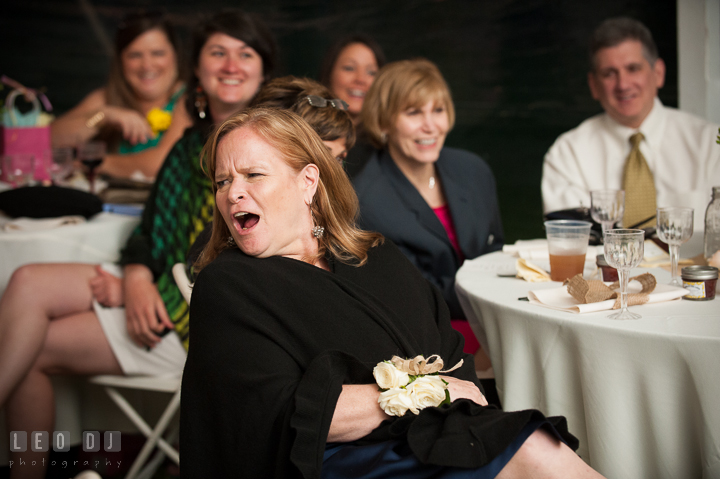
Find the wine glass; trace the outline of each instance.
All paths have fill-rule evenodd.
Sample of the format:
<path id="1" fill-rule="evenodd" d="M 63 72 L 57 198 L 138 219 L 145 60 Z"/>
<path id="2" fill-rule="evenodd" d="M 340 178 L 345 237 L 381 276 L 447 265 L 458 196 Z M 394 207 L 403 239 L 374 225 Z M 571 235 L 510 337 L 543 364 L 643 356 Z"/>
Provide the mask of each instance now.
<path id="1" fill-rule="evenodd" d="M 93 141 L 81 145 L 78 149 L 78 158 L 84 166 L 86 171 L 86 176 L 90 185 L 90 192 L 95 194 L 95 171 L 103 161 L 106 153 L 106 146 L 104 142 L 100 141 Z"/>
<path id="2" fill-rule="evenodd" d="M 3 157 L 2 162 L 2 167 L 5 173 L 5 180 L 15 187 L 32 186 L 35 169 L 35 157 L 31 154 L 11 154 Z"/>
<path id="3" fill-rule="evenodd" d="M 693 234 L 693 218 L 694 212 L 693 208 L 677 207 L 657 208 L 657 233 L 660 240 L 668 244 L 671 262 L 671 269 L 672 279 L 670 285 L 681 287 L 683 286 L 677 271 L 679 255 L 679 246 L 689 240 Z"/>
<path id="4" fill-rule="evenodd" d="M 74 173 L 74 148 L 68 147 L 52 148 L 51 159 L 49 167 L 50 175 L 55 185 L 63 185 L 68 178 Z"/>
<path id="5" fill-rule="evenodd" d="M 591 215 L 594 220 L 602 225 L 602 229 L 603 237 L 608 230 L 612 229 L 615 224 L 622 219 L 624 211 L 624 200 L 625 194 L 624 190 L 594 190 L 590 192 L 591 196 Z"/>
<path id="6" fill-rule="evenodd" d="M 635 313 L 628 311 L 627 304 L 627 293 L 629 274 L 630 269 L 637 266 L 642 260 L 644 255 L 644 231 L 635 229 L 611 229 L 606 232 L 604 238 L 604 250 L 606 262 L 611 266 L 617 269 L 619 277 L 621 301 L 621 310 L 607 317 L 611 319 L 638 319 L 642 317 Z"/>

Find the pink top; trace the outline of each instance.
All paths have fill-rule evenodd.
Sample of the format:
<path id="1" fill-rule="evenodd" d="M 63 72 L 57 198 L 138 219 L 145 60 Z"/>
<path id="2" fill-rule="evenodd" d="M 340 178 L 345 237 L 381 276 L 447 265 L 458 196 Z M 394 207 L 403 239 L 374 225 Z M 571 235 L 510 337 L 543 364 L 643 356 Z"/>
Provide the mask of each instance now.
<path id="1" fill-rule="evenodd" d="M 464 257 L 461 251 L 457 238 L 456 232 L 448 205 L 444 205 L 433 209 L 434 212 L 440 221 L 444 228 L 452 245 L 459 257 L 461 262 L 464 261 Z"/>

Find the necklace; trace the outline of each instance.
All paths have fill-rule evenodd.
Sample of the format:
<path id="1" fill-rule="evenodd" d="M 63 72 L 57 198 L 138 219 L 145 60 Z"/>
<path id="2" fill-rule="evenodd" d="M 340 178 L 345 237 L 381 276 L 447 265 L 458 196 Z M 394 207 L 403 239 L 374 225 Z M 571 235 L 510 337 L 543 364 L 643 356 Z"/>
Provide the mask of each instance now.
<path id="1" fill-rule="evenodd" d="M 430 189 L 434 189 L 436 182 L 436 181 L 434 176 L 430 176 L 429 181 L 429 185 L 428 185 Z"/>

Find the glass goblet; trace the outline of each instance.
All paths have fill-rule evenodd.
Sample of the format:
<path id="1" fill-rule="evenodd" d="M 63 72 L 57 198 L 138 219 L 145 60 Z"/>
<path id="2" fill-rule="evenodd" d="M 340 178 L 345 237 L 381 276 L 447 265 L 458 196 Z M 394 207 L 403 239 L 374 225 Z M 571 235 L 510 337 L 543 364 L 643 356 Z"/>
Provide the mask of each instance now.
<path id="1" fill-rule="evenodd" d="M 83 165 L 86 171 L 86 176 L 90 186 L 90 192 L 95 194 L 95 173 L 97 169 L 103 161 L 106 154 L 106 144 L 101 141 L 93 141 L 84 144 L 78 147 L 78 158 Z"/>
<path id="2" fill-rule="evenodd" d="M 591 196 L 591 215 L 594 220 L 602 225 L 603 238 L 607 230 L 612 229 L 615 224 L 622 219 L 624 211 L 624 202 L 625 194 L 624 190 L 594 190 L 590 192 Z"/>
<path id="3" fill-rule="evenodd" d="M 30 186 L 33 182 L 35 167 L 35 156 L 31 154 L 11 154 L 3 157 L 2 162 L 2 167 L 6 181 L 16 187 Z"/>
<path id="4" fill-rule="evenodd" d="M 52 148 L 51 161 L 48 168 L 54 185 L 64 185 L 66 181 L 74 172 L 74 148 L 68 147 L 61 147 L 57 148 Z"/>
<path id="5" fill-rule="evenodd" d="M 627 292 L 630 269 L 637 266 L 642 261 L 644 254 L 644 231 L 632 229 L 613 229 L 607 231 L 604 238 L 604 250 L 606 262 L 611 266 L 617 269 L 619 277 L 620 286 L 621 310 L 607 317 L 611 319 L 638 319 L 642 317 L 635 313 L 628 311 L 627 304 Z"/>
<path id="6" fill-rule="evenodd" d="M 693 216 L 694 212 L 693 208 L 677 207 L 657 208 L 657 233 L 660 240 L 668 244 L 671 262 L 671 269 L 672 279 L 669 284 L 675 286 L 682 287 L 683 285 L 679 278 L 678 272 L 679 246 L 689 240 L 693 234 Z"/>

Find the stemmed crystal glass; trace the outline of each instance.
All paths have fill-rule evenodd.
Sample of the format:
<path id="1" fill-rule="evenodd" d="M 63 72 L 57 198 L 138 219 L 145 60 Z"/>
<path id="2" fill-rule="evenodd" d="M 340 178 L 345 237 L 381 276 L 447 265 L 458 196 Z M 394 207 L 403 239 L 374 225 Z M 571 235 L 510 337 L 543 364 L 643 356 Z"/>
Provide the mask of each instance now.
<path id="1" fill-rule="evenodd" d="M 672 279 L 669 285 L 682 287 L 683 285 L 679 278 L 677 270 L 679 257 L 679 246 L 689 240 L 693 234 L 693 220 L 694 210 L 691 208 L 677 207 L 657 208 L 657 233 L 660 240 L 668 244 L 671 262 L 671 269 Z"/>
<path id="2" fill-rule="evenodd" d="M 53 148 L 51 154 L 51 160 L 48 168 L 54 185 L 63 185 L 72 174 L 74 171 L 74 149 L 70 147 L 61 147 L 57 148 Z"/>
<path id="3" fill-rule="evenodd" d="M 602 229 L 603 237 L 608 230 L 612 229 L 617 222 L 621 220 L 624 212 L 624 202 L 625 194 L 624 190 L 594 190 L 590 192 L 591 194 L 591 215 L 594 220 L 602 225 Z"/>
<path id="4" fill-rule="evenodd" d="M 86 171 L 86 176 L 90 186 L 90 192 L 95 194 L 95 174 L 97 169 L 102 163 L 106 154 L 106 144 L 101 141 L 92 141 L 79 146 L 78 149 L 78 158 L 84 166 Z"/>
<path id="5" fill-rule="evenodd" d="M 606 232 L 604 238 L 604 250 L 606 262 L 611 266 L 617 269 L 619 277 L 621 300 L 621 310 L 607 317 L 611 319 L 638 319 L 642 317 L 635 313 L 628 311 L 627 304 L 627 294 L 629 274 L 630 269 L 637 266 L 642 261 L 644 254 L 644 231 L 633 229 L 613 229 Z"/>

